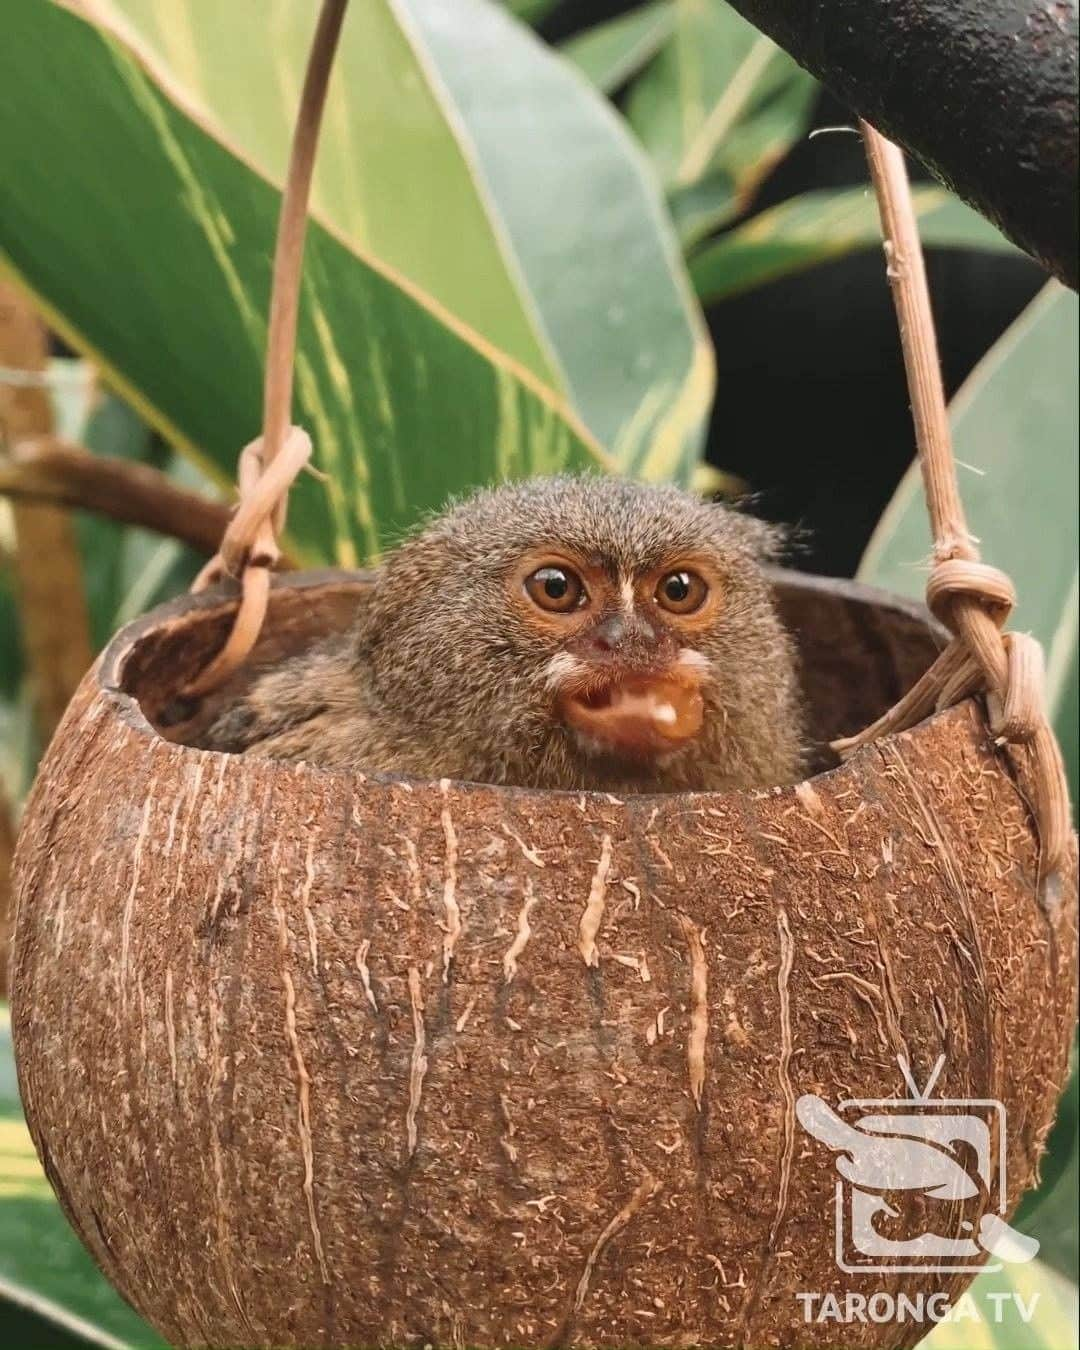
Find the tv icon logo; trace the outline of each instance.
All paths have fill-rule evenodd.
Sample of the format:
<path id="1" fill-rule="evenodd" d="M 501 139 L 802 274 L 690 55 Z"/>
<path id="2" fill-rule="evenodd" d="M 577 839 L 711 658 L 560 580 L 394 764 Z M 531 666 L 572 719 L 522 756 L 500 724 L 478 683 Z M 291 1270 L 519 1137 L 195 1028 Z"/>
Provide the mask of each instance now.
<path id="1" fill-rule="evenodd" d="M 1016 1232 L 1007 1224 L 1006 1107 L 993 1099 L 930 1099 L 946 1057 L 940 1057 L 924 1089 L 917 1089 L 905 1060 L 897 1059 L 910 1094 L 905 1098 L 844 1100 L 835 1111 L 821 1097 L 806 1093 L 796 1103 L 796 1115 L 805 1130 L 836 1153 L 835 1255 L 838 1268 L 856 1274 L 927 1272 L 953 1273 L 1000 1269 L 1003 1262 L 1030 1261 L 1038 1251 L 1038 1242 Z M 922 1192 L 920 1232 L 900 1231 L 901 1210 L 889 1202 L 890 1192 Z M 997 1260 L 986 1266 L 987 1253 Z"/>

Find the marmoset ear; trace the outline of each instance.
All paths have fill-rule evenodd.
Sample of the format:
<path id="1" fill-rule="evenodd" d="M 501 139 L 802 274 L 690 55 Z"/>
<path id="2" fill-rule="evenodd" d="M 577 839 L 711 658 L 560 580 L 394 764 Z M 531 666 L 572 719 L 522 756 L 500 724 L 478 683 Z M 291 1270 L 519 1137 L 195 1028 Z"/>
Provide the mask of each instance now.
<path id="1" fill-rule="evenodd" d="M 747 514 L 746 503 L 717 507 L 725 513 L 725 521 L 735 540 L 744 547 L 753 558 L 762 563 L 779 563 L 791 554 L 798 541 L 797 532 L 787 526 L 768 522 Z"/>

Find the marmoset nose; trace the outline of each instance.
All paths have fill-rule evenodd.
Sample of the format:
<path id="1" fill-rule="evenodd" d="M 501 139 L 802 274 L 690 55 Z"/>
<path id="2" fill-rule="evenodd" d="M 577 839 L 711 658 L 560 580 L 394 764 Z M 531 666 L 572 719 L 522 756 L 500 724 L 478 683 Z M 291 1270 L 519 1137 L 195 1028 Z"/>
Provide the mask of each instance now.
<path id="1" fill-rule="evenodd" d="M 629 616 L 622 612 L 613 612 L 602 618 L 600 622 L 583 634 L 575 646 L 577 655 L 604 665 L 616 664 L 630 668 L 651 668 L 673 658 L 670 641 L 642 616 Z"/>
<path id="2" fill-rule="evenodd" d="M 599 651 L 607 653 L 617 651 L 626 641 L 628 637 L 628 626 L 622 614 L 613 614 L 602 622 L 592 631 L 591 636 L 592 645 Z"/>

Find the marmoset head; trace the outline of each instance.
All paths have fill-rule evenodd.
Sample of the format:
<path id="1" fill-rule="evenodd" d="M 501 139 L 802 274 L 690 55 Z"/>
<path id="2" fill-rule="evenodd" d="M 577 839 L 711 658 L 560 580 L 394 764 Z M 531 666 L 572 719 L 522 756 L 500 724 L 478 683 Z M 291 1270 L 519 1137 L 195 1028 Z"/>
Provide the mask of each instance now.
<path id="1" fill-rule="evenodd" d="M 782 537 L 775 528 L 672 488 L 594 477 L 531 480 L 479 493 L 455 505 L 384 561 L 358 631 L 358 652 L 370 694 L 384 713 L 382 732 L 408 760 L 408 740 L 438 744 L 449 776 L 546 786 L 678 788 L 780 782 L 797 774 L 802 736 L 792 644 L 776 615 L 761 563 L 775 555 Z"/>

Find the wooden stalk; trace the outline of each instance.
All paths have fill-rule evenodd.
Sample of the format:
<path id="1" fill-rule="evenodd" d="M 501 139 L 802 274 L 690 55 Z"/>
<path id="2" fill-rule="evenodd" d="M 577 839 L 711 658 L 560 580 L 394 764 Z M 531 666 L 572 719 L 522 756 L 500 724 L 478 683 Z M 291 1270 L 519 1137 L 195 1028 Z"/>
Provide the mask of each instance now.
<path id="1" fill-rule="evenodd" d="M 38 730 L 43 742 L 50 739 L 93 656 L 81 561 L 70 511 L 56 505 L 24 501 L 12 504 L 17 545 L 14 564 L 21 633 L 27 676 L 31 684 Z M 10 282 L 0 276 L 0 365 L 19 370 L 44 373 L 48 362 L 48 340 L 45 327 L 23 294 Z M 54 429 L 48 390 L 40 383 L 23 384 L 0 381 L 0 439 L 13 446 L 26 437 L 49 436 Z"/>

